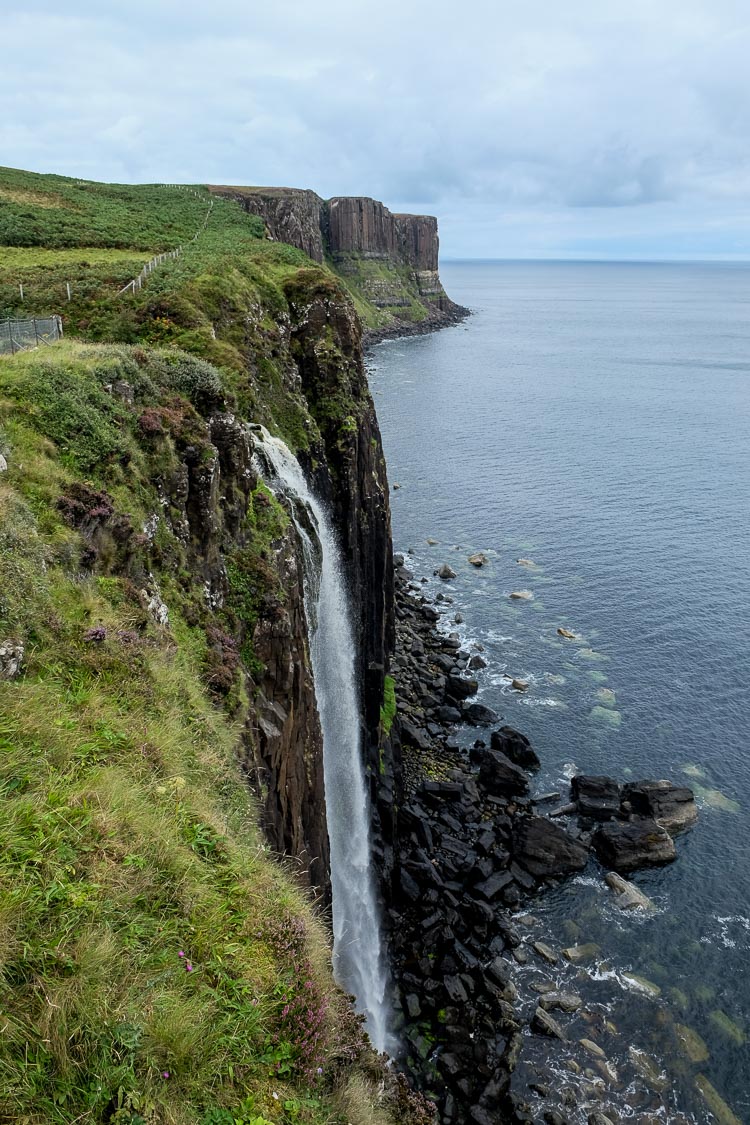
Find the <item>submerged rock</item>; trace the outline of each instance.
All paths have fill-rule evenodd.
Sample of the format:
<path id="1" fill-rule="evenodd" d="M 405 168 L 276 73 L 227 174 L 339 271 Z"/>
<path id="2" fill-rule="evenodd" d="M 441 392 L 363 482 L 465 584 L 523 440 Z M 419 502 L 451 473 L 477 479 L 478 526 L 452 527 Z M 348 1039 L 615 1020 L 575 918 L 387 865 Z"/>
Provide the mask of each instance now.
<path id="1" fill-rule="evenodd" d="M 567 960 L 576 965 L 582 964 L 595 958 L 602 952 L 600 946 L 592 942 L 573 945 L 563 949 L 563 954 Z"/>
<path id="2" fill-rule="evenodd" d="M 698 1075 L 695 1081 L 695 1085 L 703 1097 L 710 1111 L 716 1119 L 717 1125 L 742 1125 L 740 1120 L 731 1109 L 704 1075 Z"/>
<path id="3" fill-rule="evenodd" d="M 711 1055 L 705 1042 L 699 1034 L 685 1024 L 675 1023 L 675 1034 L 686 1055 L 692 1063 L 697 1064 L 707 1061 Z"/>
<path id="4" fill-rule="evenodd" d="M 536 1008 L 531 1024 L 531 1029 L 537 1033 L 565 1041 L 567 1037 L 559 1023 L 547 1012 L 540 1006 Z"/>
<path id="5" fill-rule="evenodd" d="M 615 904 L 622 910 L 639 908 L 645 910 L 655 910 L 654 904 L 651 899 L 638 889 L 635 885 L 614 872 L 607 872 L 604 877 L 607 884 L 613 891 Z"/>

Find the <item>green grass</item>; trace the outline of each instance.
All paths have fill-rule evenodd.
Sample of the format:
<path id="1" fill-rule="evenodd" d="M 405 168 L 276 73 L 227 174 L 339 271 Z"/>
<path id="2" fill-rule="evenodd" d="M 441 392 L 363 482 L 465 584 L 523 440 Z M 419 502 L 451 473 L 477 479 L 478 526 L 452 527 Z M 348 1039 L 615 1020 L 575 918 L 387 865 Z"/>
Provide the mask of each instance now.
<path id="1" fill-rule="evenodd" d="M 65 342 L 42 351 L 20 354 L 0 364 L 0 447 L 10 462 L 0 481 L 0 638 L 25 646 L 23 676 L 0 684 L 0 1010 L 0 1119 L 23 1123 L 120 1122 L 174 1125 L 353 1122 L 364 1125 L 393 1120 L 374 1089 L 382 1077 L 343 995 L 332 985 L 328 934 L 287 869 L 269 854 L 236 755 L 250 700 L 236 677 L 231 707 L 219 706 L 207 675 L 207 627 L 238 630 L 258 613 L 258 565 L 287 526 L 287 514 L 261 484 L 251 493 L 239 546 L 253 584 L 247 604 L 229 604 L 218 618 L 209 612 L 181 545 L 165 527 L 150 545 L 137 532 L 150 512 L 162 510 L 158 483 L 177 469 L 182 441 L 195 450 L 206 427 L 197 409 L 221 392 L 221 374 L 198 358 L 177 351 Z M 169 626 L 158 625 L 145 609 L 140 586 L 156 577 L 169 607 Z M 90 543 L 97 544 L 97 564 L 80 565 Z M 127 381 L 133 401 L 106 389 Z M 266 579 L 278 589 L 278 577 L 266 562 Z"/>
<path id="2" fill-rule="evenodd" d="M 381 707 L 380 717 L 381 727 L 384 735 L 387 736 L 390 732 L 396 712 L 395 680 L 387 674 L 384 679 L 384 684 L 383 703 Z"/>
<path id="3" fill-rule="evenodd" d="M 260 482 L 248 485 L 243 516 L 229 534 L 215 533 L 229 579 L 224 605 L 208 605 L 193 542 L 176 533 L 185 517 L 181 489 L 188 465 L 209 466 L 215 456 L 207 420 L 219 409 L 264 423 L 301 449 L 321 440 L 351 442 L 364 401 L 355 366 L 325 331 L 309 342 L 319 361 L 303 394 L 288 326 L 295 308 L 342 299 L 333 276 L 292 248 L 261 239 L 260 225 L 228 201 L 216 201 L 208 227 L 134 296 L 115 297 L 116 286 L 147 257 L 191 234 L 205 215 L 205 199 L 171 189 L 92 185 L 0 169 L 0 242 L 14 246 L 0 256 L 0 286 L 25 285 L 23 312 L 58 312 L 54 287 L 70 278 L 75 299 L 63 308 L 67 338 L 51 346 L 0 359 L 0 451 L 9 463 L 0 480 L 0 639 L 24 646 L 23 674 L 0 687 L 0 1009 L 0 1120 L 31 1125 L 128 1123 L 132 1125 L 370 1125 L 415 1119 L 408 1101 L 399 1105 L 330 971 L 329 935 L 290 871 L 268 852 L 236 753 L 251 723 L 259 667 L 251 644 L 256 623 L 277 611 L 283 596 L 273 546 L 287 531 L 287 515 Z M 168 624 L 158 624 L 147 604 L 158 590 L 169 610 Z"/>

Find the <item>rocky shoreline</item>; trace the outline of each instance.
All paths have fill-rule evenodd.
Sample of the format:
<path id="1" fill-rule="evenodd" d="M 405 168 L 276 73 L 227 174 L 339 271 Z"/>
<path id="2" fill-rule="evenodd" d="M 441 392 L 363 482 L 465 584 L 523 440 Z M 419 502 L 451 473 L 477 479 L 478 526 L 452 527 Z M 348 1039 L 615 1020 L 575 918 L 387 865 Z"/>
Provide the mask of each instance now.
<path id="1" fill-rule="evenodd" d="M 449 301 L 450 307 L 434 311 L 425 319 L 416 323 L 401 321 L 392 324 L 380 329 L 366 329 L 363 335 L 363 346 L 367 348 L 389 340 L 430 334 L 443 328 L 452 326 L 460 323 L 472 315 L 472 310 Z"/>
<path id="2" fill-rule="evenodd" d="M 457 634 L 442 631 L 447 620 L 461 622 L 452 607 L 449 580 L 432 602 L 398 555 L 394 557 L 396 645 L 392 666 L 397 709 L 390 740 L 399 746 L 395 829 L 388 846 L 393 848 L 393 876 L 388 915 L 403 1055 L 398 1062 L 415 1088 L 436 1100 L 441 1125 L 485 1125 L 502 1120 L 563 1125 L 570 1120 L 606 1125 L 620 1121 L 613 1094 L 623 1081 L 597 1040 L 606 1035 L 603 1020 L 586 1009 L 574 980 L 599 949 L 584 942 L 563 948 L 535 938 L 535 918 L 522 912 L 535 895 L 585 868 L 593 854 L 605 865 L 614 900 L 621 909 L 649 909 L 651 903 L 621 873 L 646 865 L 670 862 L 676 854 L 671 834 L 691 824 L 697 814 L 691 790 L 649 780 L 625 786 L 610 778 L 576 777 L 567 802 L 557 793 L 531 798 L 530 774 L 541 764 L 526 737 L 508 726 L 498 726 L 498 715 L 472 699 L 479 686 L 473 674 L 487 666 L 479 646 L 465 651 Z M 528 1083 L 523 1095 L 512 1088 L 512 1077 L 530 1035 L 564 1049 L 566 1082 L 552 1081 L 552 1071 Z M 629 1059 L 637 1091 L 632 1104 L 641 1110 L 633 1119 L 647 1125 L 665 1106 L 657 1061 L 638 1051 Z M 472 747 L 461 747 L 455 733 L 460 723 L 478 728 Z M 521 969 L 530 983 L 518 984 Z"/>

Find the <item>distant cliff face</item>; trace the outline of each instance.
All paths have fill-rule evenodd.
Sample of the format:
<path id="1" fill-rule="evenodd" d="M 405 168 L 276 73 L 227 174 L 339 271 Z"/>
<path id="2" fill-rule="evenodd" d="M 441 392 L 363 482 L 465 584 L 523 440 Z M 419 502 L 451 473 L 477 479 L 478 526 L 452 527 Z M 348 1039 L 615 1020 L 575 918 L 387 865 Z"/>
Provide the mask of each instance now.
<path id="1" fill-rule="evenodd" d="M 274 240 L 284 242 L 297 247 L 319 264 L 324 261 L 324 252 L 321 215 L 323 200 L 313 192 L 305 189 L 211 187 L 213 192 L 235 200 L 249 213 L 258 215 L 263 219 L 270 235 Z"/>
<path id="2" fill-rule="evenodd" d="M 441 283 L 438 270 L 439 243 L 436 217 L 392 213 L 379 201 L 365 197 L 334 197 L 327 202 L 308 190 L 274 188 L 211 187 L 213 192 L 238 201 L 248 212 L 261 216 L 272 239 L 289 243 L 319 262 L 327 260 L 353 294 L 367 329 L 375 335 L 429 329 L 460 318 L 466 312 L 450 300 Z"/>

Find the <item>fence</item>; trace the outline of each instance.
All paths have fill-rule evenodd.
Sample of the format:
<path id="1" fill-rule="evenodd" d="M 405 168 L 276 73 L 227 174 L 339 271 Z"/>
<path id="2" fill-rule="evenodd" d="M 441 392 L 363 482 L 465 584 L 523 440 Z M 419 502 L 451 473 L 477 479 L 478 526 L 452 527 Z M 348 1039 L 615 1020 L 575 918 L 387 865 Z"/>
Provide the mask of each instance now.
<path id="1" fill-rule="evenodd" d="M 129 292 L 135 293 L 142 288 L 143 283 L 153 271 L 157 267 L 165 261 L 179 257 L 184 247 L 181 245 L 170 251 L 164 252 L 155 256 L 147 262 L 137 277 L 128 282 L 117 294 L 119 296 Z M 215 202 L 211 200 L 201 227 L 191 238 L 190 242 L 196 241 L 202 231 L 206 228 Z M 205 198 L 201 193 L 189 188 L 183 189 L 188 191 L 200 198 Z M 177 187 L 181 185 L 164 185 L 162 186 Z"/>
<path id="2" fill-rule="evenodd" d="M 11 354 L 45 344 L 49 344 L 63 337 L 62 319 L 59 315 L 55 315 L 47 318 L 11 319 L 0 321 L 0 355 Z"/>

